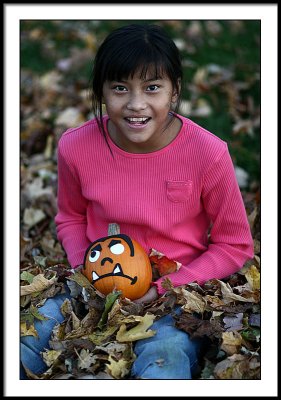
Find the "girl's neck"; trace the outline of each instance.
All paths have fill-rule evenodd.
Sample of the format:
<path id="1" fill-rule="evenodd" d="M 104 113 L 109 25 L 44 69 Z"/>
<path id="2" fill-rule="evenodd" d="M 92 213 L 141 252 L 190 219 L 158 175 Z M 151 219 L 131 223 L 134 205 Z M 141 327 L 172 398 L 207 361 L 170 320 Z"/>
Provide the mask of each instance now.
<path id="1" fill-rule="evenodd" d="M 140 143 L 136 143 L 132 142 L 124 141 L 122 136 L 118 134 L 116 128 L 110 119 L 108 120 L 107 127 L 108 134 L 111 139 L 118 147 L 127 152 L 131 153 L 135 153 L 144 154 L 154 152 L 160 150 L 165 147 L 169 145 L 177 136 L 180 131 L 182 126 L 182 122 L 177 116 L 172 113 L 169 113 L 168 116 L 169 119 L 166 127 L 157 138 L 159 140 L 150 140 L 146 142 Z"/>

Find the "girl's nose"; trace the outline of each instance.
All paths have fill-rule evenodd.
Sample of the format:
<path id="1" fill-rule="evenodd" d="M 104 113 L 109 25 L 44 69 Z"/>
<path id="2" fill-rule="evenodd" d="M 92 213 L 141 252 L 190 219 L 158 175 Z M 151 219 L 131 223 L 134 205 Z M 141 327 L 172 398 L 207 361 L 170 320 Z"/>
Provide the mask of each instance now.
<path id="1" fill-rule="evenodd" d="M 146 107 L 146 103 L 144 99 L 141 95 L 134 95 L 132 96 L 131 96 L 127 104 L 127 109 L 133 111 L 137 111 L 144 110 Z"/>

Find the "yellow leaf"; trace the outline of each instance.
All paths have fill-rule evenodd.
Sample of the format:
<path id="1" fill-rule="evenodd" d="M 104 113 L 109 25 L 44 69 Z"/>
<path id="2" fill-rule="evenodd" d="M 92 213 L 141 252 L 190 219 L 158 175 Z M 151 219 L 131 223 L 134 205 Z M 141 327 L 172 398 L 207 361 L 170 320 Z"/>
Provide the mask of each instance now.
<path id="1" fill-rule="evenodd" d="M 117 341 L 122 342 L 129 342 L 138 340 L 154 336 L 156 332 L 156 331 L 151 330 L 147 330 L 153 323 L 154 318 L 155 320 L 155 315 L 146 313 L 144 317 L 139 316 L 135 316 L 135 321 L 137 321 L 140 323 L 138 325 L 132 328 L 127 331 L 125 323 L 121 325 L 119 330 L 117 333 L 116 337 Z"/>
<path id="2" fill-rule="evenodd" d="M 60 308 L 60 310 L 62 314 L 64 317 L 68 317 L 73 311 L 72 305 L 70 300 L 69 299 L 65 299 L 63 303 Z"/>
<path id="3" fill-rule="evenodd" d="M 88 336 L 89 340 L 91 340 L 94 344 L 99 345 L 100 345 L 106 341 L 110 340 L 109 339 L 114 333 L 117 329 L 115 326 L 110 326 L 112 327 L 108 327 L 106 330 L 102 331 L 98 330 L 94 332 Z"/>
<path id="4" fill-rule="evenodd" d="M 38 337 L 38 334 L 34 326 L 35 325 L 31 325 L 27 328 L 26 322 L 21 322 L 20 325 L 20 332 L 21 336 L 31 336 Z"/>
<path id="5" fill-rule="evenodd" d="M 41 352 L 41 354 L 43 359 L 46 365 L 49 367 L 53 364 L 62 352 L 62 350 L 47 350 L 43 352 Z"/>
<path id="6" fill-rule="evenodd" d="M 121 359 L 117 361 L 114 360 L 110 354 L 108 360 L 110 363 L 111 364 L 107 365 L 107 368 L 112 376 L 113 377 L 116 379 L 119 379 L 125 377 L 130 371 L 131 362 L 123 359 Z"/>
<path id="7" fill-rule="evenodd" d="M 257 268 L 253 265 L 251 265 L 251 266 L 245 274 L 245 276 L 250 286 L 250 289 L 254 291 L 260 289 L 260 274 Z"/>

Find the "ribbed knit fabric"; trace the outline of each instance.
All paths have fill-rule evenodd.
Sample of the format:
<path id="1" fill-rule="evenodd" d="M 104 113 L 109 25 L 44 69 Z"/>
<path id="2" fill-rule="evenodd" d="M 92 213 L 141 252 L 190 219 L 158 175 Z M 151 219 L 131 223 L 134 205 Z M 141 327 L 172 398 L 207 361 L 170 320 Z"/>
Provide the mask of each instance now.
<path id="1" fill-rule="evenodd" d="M 115 145 L 107 132 L 106 140 L 100 132 L 94 119 L 77 128 L 70 129 L 63 134 L 58 144 L 58 212 L 55 219 L 58 236 L 67 254 L 70 264 L 74 267 L 83 263 L 85 251 L 91 242 L 107 235 L 108 223 L 118 223 L 121 231 L 140 243 L 148 253 L 153 248 L 182 264 L 181 268 L 176 272 L 168 275 L 174 286 L 186 284 L 196 280 L 200 285 L 212 278 L 221 279 L 239 270 L 247 259 L 253 258 L 253 242 L 242 198 L 226 143 L 216 136 L 196 124 L 189 119 L 178 115 L 182 122 L 182 127 L 176 138 L 167 146 L 160 150 L 144 154 L 128 153 Z M 154 283 L 160 295 L 165 292 L 161 285 L 162 278 Z M 104 119 L 106 126 L 108 119 L 106 115 Z"/>

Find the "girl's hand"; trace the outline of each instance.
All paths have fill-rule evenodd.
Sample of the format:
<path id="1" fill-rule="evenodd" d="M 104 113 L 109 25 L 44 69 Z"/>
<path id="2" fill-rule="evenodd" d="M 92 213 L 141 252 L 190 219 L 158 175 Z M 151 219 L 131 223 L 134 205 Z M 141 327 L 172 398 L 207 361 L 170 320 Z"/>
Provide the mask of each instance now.
<path id="1" fill-rule="evenodd" d="M 138 299 L 134 300 L 135 303 L 148 303 L 153 301 L 157 299 L 158 298 L 158 294 L 157 290 L 155 286 L 152 286 L 146 293 L 145 295 Z"/>

